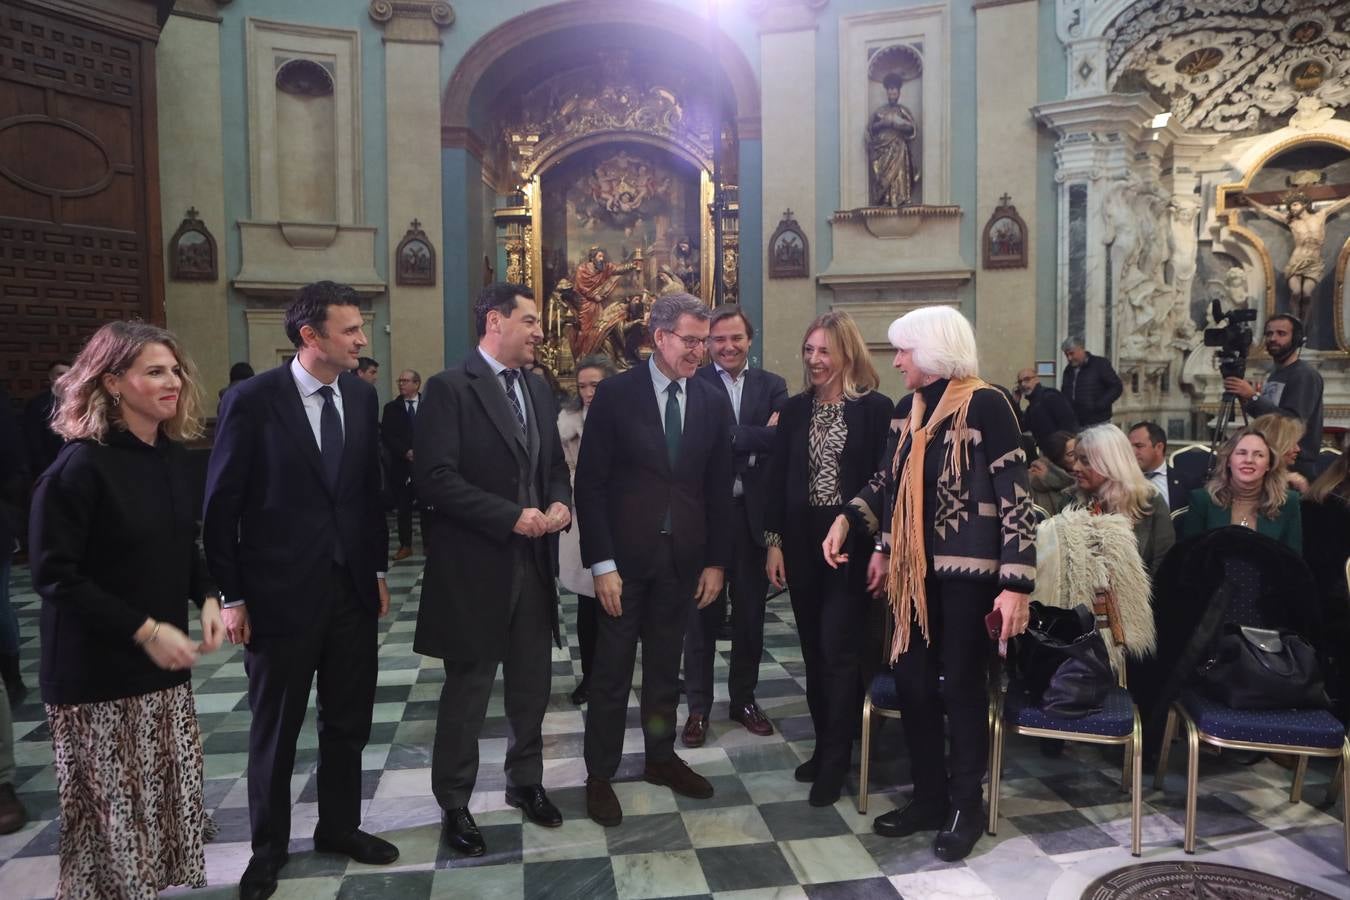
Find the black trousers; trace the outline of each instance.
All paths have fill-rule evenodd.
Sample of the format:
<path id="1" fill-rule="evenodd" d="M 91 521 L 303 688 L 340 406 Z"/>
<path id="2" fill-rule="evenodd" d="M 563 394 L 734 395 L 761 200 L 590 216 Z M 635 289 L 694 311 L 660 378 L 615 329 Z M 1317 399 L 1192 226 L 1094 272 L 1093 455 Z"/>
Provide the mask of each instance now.
<path id="1" fill-rule="evenodd" d="M 716 651 L 716 636 L 724 616 L 729 593 L 732 612 L 732 641 L 728 679 L 729 699 L 733 709 L 754 702 L 764 644 L 763 637 L 768 580 L 765 571 L 766 550 L 753 537 L 743 501 L 738 499 L 735 503 L 735 517 L 733 562 L 727 573 L 727 589 L 717 601 L 691 615 L 684 642 L 684 673 L 690 714 L 709 714 L 714 690 L 713 674 Z"/>
<path id="2" fill-rule="evenodd" d="M 600 607 L 595 597 L 579 594 L 576 616 L 576 628 L 583 676 L 583 680 L 588 680 L 591 674 L 595 652 Z"/>
<path id="3" fill-rule="evenodd" d="M 551 587 L 546 585 L 537 568 L 521 554 L 522 575 L 520 589 L 510 617 L 507 653 L 502 661 L 505 711 L 510 732 L 504 767 L 509 785 L 521 787 L 541 784 L 543 775 L 541 723 L 548 705 L 551 687 Z M 439 703 L 430 777 L 434 795 L 444 810 L 468 806 L 476 781 L 479 764 L 479 738 L 498 666 L 498 659 L 462 661 L 445 659 L 446 676 Z"/>
<path id="4" fill-rule="evenodd" d="M 864 624 L 869 606 L 865 593 L 850 586 L 849 567 L 830 568 L 818 549 L 805 557 L 785 560 L 790 595 L 799 634 L 807 682 L 807 698 L 816 738 L 815 752 L 819 779 L 842 784 L 850 766 L 855 726 L 861 711 L 861 683 L 862 653 L 880 650 L 864 640 Z M 817 549 L 841 508 L 837 507 L 813 507 L 806 525 L 811 538 L 807 545 Z M 866 565 L 866 560 L 851 560 L 849 565 Z"/>
<path id="5" fill-rule="evenodd" d="M 675 568 L 671 538 L 661 536 L 652 547 L 655 577 L 623 581 L 620 617 L 612 617 L 602 609 L 598 610 L 597 635 L 585 729 L 584 754 L 589 776 L 604 779 L 612 779 L 620 764 L 626 724 L 628 695 L 631 690 L 638 642 L 642 643 L 643 675 L 640 704 L 647 763 L 673 760 L 680 658 L 687 619 L 696 604 L 694 596 L 698 575 L 682 577 Z"/>
<path id="6" fill-rule="evenodd" d="M 916 623 L 913 627 L 908 651 L 901 655 L 893 668 L 916 800 L 950 803 L 953 807 L 968 809 L 983 802 L 982 782 L 988 766 L 988 715 L 987 670 L 991 647 L 983 619 L 990 611 L 998 591 L 996 583 L 935 578 L 930 576 L 926 583 L 930 643 L 926 645 Z M 943 716 L 945 711 L 950 742 L 949 756 L 944 739 Z"/>
<path id="7" fill-rule="evenodd" d="M 253 853 L 275 858 L 286 852 L 290 836 L 291 786 L 298 734 L 305 718 L 310 690 L 317 672 L 319 753 L 317 780 L 319 821 L 315 833 L 340 837 L 359 827 L 361 816 L 361 759 L 370 731 L 377 676 L 377 618 L 373 610 L 358 603 L 348 570 L 335 566 L 331 570 L 330 604 L 304 633 L 282 636 L 254 636 L 246 648 L 245 661 L 252 718 L 249 731 L 248 790 Z"/>
<path id="8" fill-rule="evenodd" d="M 412 548 L 412 521 L 414 508 L 418 508 L 415 489 L 411 480 L 405 479 L 395 486 L 397 533 L 400 548 L 407 547 Z M 426 521 L 419 508 L 419 517 L 422 522 L 423 545 L 425 548 L 426 534 Z"/>

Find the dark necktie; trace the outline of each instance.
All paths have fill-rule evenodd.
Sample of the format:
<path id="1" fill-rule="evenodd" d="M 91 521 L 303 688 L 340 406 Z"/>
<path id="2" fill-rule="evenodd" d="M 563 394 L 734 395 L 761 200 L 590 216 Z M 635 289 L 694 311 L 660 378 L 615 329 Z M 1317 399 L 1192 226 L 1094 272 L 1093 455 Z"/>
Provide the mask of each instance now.
<path id="1" fill-rule="evenodd" d="M 415 422 L 416 414 L 414 403 L 412 400 L 407 400 L 406 403 L 407 411 L 407 415 L 410 421 L 411 422 Z"/>
<path id="2" fill-rule="evenodd" d="M 331 386 L 325 385 L 318 388 L 324 403 L 321 413 L 320 430 L 320 451 L 324 470 L 329 486 L 333 488 L 337 486 L 341 464 L 343 445 L 343 429 L 341 419 L 334 400 L 334 391 Z"/>
<path id="3" fill-rule="evenodd" d="M 665 412 L 665 437 L 670 465 L 673 469 L 678 459 L 682 434 L 682 425 L 679 396 L 681 391 L 680 384 L 672 381 L 665 390 L 668 396 Z"/>
<path id="4" fill-rule="evenodd" d="M 520 373 L 513 369 L 504 369 L 501 374 L 505 384 L 507 396 L 518 423 L 523 432 L 525 428 L 525 418 L 523 410 L 515 390 L 515 382 Z"/>

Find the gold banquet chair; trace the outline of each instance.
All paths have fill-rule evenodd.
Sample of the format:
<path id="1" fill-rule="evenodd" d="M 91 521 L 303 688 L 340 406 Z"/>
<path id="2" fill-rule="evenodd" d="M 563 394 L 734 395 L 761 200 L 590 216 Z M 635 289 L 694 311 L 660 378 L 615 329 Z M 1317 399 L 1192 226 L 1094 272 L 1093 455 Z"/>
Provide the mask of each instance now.
<path id="1" fill-rule="evenodd" d="M 1017 735 L 1125 747 L 1120 790 L 1129 792 L 1131 800 L 1131 854 L 1138 857 L 1141 852 L 1142 777 L 1142 732 L 1139 712 L 1126 687 L 1126 674 L 1123 664 L 1117 672 L 1118 683 L 1108 694 L 1101 711 L 1081 718 L 1071 719 L 1055 716 L 1024 700 L 1014 684 L 1010 683 L 1009 690 L 997 693 L 993 702 L 991 739 L 988 835 L 996 835 L 1006 734 L 1010 730 Z M 1124 633 L 1114 595 L 1108 591 L 1099 591 L 1094 598 L 1093 609 L 1099 623 L 1106 621 L 1117 646 L 1124 646 Z"/>
<path id="2" fill-rule="evenodd" d="M 1295 755 L 1297 759 L 1289 801 L 1295 804 L 1301 800 L 1308 761 L 1311 757 L 1340 757 L 1328 800 L 1339 787 L 1343 802 L 1343 831 L 1345 868 L 1350 872 L 1350 778 L 1345 777 L 1350 768 L 1350 739 L 1343 724 L 1326 709 L 1263 710 L 1235 710 L 1189 690 L 1170 706 L 1154 784 L 1155 789 L 1162 789 L 1171 745 L 1176 736 L 1179 722 L 1185 725 L 1188 755 L 1183 848 L 1186 853 L 1194 853 L 1199 769 L 1199 746 L 1202 741 L 1215 747 Z M 1345 568 L 1347 583 L 1350 587 L 1350 559 Z"/>

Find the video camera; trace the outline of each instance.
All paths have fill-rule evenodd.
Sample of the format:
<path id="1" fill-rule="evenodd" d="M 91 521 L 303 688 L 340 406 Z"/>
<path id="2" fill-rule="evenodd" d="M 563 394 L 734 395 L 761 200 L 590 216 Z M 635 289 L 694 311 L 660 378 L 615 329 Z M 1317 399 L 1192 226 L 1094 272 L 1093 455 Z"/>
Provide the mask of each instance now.
<path id="1" fill-rule="evenodd" d="M 1212 301 L 1212 318 L 1218 327 L 1206 328 L 1203 334 L 1205 346 L 1217 348 L 1216 356 L 1222 377 L 1244 377 L 1248 352 L 1253 342 L 1251 323 L 1257 319 L 1257 311 L 1253 309 L 1235 309 L 1224 312 L 1217 298 Z"/>

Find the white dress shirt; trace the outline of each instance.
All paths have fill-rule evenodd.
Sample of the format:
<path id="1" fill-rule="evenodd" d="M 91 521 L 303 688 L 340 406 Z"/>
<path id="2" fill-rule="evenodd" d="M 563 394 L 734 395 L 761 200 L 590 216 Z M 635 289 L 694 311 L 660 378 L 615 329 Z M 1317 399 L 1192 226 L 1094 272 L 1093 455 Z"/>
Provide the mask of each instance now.
<path id="1" fill-rule="evenodd" d="M 1160 494 L 1165 506 L 1170 506 L 1169 498 L 1170 494 L 1168 478 L 1168 466 L 1165 464 L 1145 474 L 1146 479 L 1151 483 Z"/>
<path id="2" fill-rule="evenodd" d="M 735 423 L 741 425 L 741 409 L 742 399 L 748 365 L 743 366 L 738 376 L 734 376 L 719 364 L 714 363 L 715 370 L 719 375 L 732 403 Z M 744 493 L 742 479 L 738 473 L 733 480 L 733 497 L 742 497 Z M 747 463 L 751 466 L 755 465 L 755 454 L 751 454 Z"/>
<path id="3" fill-rule="evenodd" d="M 517 399 L 522 416 L 528 423 L 528 406 L 522 382 L 525 374 L 519 370 L 514 370 L 518 373 L 513 383 L 513 391 Z M 506 386 L 500 374 L 508 368 L 493 357 L 479 345 L 478 352 L 491 368 L 498 384 L 505 394 Z"/>

